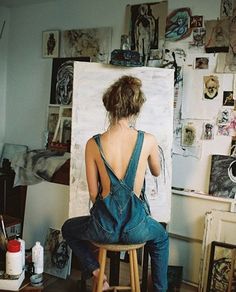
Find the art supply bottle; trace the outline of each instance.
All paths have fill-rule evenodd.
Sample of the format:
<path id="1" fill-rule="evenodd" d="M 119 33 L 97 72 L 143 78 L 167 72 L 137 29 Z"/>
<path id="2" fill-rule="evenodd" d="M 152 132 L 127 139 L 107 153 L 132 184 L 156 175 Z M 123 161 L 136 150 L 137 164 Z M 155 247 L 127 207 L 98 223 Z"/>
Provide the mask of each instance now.
<path id="1" fill-rule="evenodd" d="M 21 243 L 17 240 L 13 239 L 15 240 L 9 240 L 7 244 L 6 261 L 6 274 L 10 275 L 11 276 L 17 276 L 21 274 L 22 272 L 22 260 Z"/>
<path id="2" fill-rule="evenodd" d="M 25 264 L 25 241 L 23 239 L 22 240 L 18 234 L 16 237 L 16 239 L 20 242 L 21 246 L 22 258 L 22 266 L 24 270 Z"/>
<path id="3" fill-rule="evenodd" d="M 32 250 L 32 261 L 34 264 L 35 274 L 39 274 L 43 273 L 44 263 L 44 249 L 42 245 L 41 245 L 39 241 L 37 241 L 33 247 Z"/>

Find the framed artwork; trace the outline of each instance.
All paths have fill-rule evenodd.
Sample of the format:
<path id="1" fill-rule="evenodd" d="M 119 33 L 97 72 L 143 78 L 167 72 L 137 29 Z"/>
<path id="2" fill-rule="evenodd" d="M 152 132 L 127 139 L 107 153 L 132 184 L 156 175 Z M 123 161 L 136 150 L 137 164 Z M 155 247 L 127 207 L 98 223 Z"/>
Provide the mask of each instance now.
<path id="1" fill-rule="evenodd" d="M 213 241 L 211 245 L 211 252 L 210 257 L 208 277 L 207 286 L 207 291 L 212 292 L 217 291 L 234 292 L 236 288 L 236 245 L 229 244 L 221 242 Z"/>
<path id="2" fill-rule="evenodd" d="M 73 83 L 73 77 L 74 61 L 79 61 L 90 62 L 90 57 L 78 57 L 74 58 L 55 58 L 53 59 L 52 68 L 51 85 L 50 104 L 72 105 Z"/>
<path id="3" fill-rule="evenodd" d="M 60 37 L 60 33 L 58 30 L 54 30 L 52 31 L 43 31 L 43 41 L 42 50 L 43 48 L 42 56 L 45 58 L 55 58 L 59 56 L 59 47 Z"/>

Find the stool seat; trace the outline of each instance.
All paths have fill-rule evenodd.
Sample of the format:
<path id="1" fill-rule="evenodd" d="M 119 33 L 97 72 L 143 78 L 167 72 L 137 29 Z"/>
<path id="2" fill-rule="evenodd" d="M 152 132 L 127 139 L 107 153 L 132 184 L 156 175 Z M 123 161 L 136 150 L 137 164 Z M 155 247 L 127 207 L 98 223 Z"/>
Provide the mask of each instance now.
<path id="1" fill-rule="evenodd" d="M 134 244 L 120 244 L 122 243 L 114 244 L 106 244 L 102 243 L 92 242 L 93 245 L 99 248 L 99 256 L 98 260 L 100 265 L 100 269 L 97 282 L 96 284 L 94 280 L 93 288 L 93 292 L 101 292 L 102 290 L 105 270 L 107 251 L 112 251 L 117 252 L 126 251 L 129 253 L 130 271 L 130 286 L 118 286 L 110 287 L 110 289 L 108 290 L 114 289 L 114 291 L 120 290 L 129 289 L 133 292 L 140 292 L 139 273 L 138 268 L 137 253 L 137 249 L 142 248 L 145 244 L 146 243 Z"/>
<path id="2" fill-rule="evenodd" d="M 134 244 L 120 244 L 122 243 L 114 244 L 106 244 L 94 242 L 91 243 L 97 247 L 105 248 L 108 251 L 114 251 L 118 252 L 123 251 L 128 251 L 130 250 L 142 248 L 146 243 Z"/>

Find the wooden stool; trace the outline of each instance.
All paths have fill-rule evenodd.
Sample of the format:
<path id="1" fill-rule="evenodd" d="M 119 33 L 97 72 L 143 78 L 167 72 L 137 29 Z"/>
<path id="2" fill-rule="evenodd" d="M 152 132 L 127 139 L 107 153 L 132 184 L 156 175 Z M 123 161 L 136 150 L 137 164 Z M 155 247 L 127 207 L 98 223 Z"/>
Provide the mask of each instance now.
<path id="1" fill-rule="evenodd" d="M 139 274 L 138 267 L 137 254 L 137 250 L 145 245 L 145 243 L 137 244 L 131 244 L 127 245 L 121 244 L 101 244 L 93 242 L 94 245 L 99 248 L 99 258 L 98 258 L 100 265 L 100 270 L 97 285 L 94 280 L 93 288 L 93 292 L 101 292 L 102 290 L 105 270 L 107 251 L 121 252 L 122 251 L 128 251 L 129 255 L 130 269 L 130 280 L 131 286 L 113 286 L 108 289 L 111 290 L 115 290 L 113 291 L 121 290 L 125 290 L 129 289 L 133 292 L 140 292 Z"/>

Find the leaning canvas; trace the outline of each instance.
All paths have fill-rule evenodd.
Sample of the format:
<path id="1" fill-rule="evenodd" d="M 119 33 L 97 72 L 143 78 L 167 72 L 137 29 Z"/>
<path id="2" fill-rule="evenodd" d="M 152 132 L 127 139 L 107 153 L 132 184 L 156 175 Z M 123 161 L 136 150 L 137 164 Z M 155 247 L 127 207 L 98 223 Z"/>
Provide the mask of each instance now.
<path id="1" fill-rule="evenodd" d="M 209 194 L 210 194 L 217 197 L 222 197 L 229 198 L 233 199 L 236 198 L 236 157 L 225 155 L 212 155 L 211 168 L 210 180 L 209 187 Z"/>
<path id="2" fill-rule="evenodd" d="M 69 215 L 70 217 L 87 215 L 91 206 L 86 180 L 84 155 L 85 145 L 88 139 L 94 135 L 105 131 L 108 125 L 106 113 L 102 101 L 102 95 L 109 85 L 123 75 L 130 75 L 138 77 L 142 80 L 144 94 L 146 95 L 146 101 L 142 109 L 135 126 L 138 129 L 154 134 L 159 142 L 159 150 L 162 166 L 162 170 L 161 175 L 157 178 L 153 177 L 149 170 L 146 175 L 146 194 L 149 200 L 152 214 L 156 219 L 162 222 L 169 222 L 170 218 L 171 202 L 171 155 L 173 131 L 173 106 L 174 84 L 174 73 L 172 69 L 165 69 L 146 67 L 124 67 L 94 63 L 78 62 L 74 62 L 74 69 L 73 107 L 72 118 L 72 132 L 71 155 L 70 184 L 70 198 Z"/>
<path id="3" fill-rule="evenodd" d="M 45 241 L 44 248 L 44 272 L 57 277 L 61 278 L 66 279 L 69 274 L 70 274 L 71 262 L 71 254 L 72 254 L 71 250 L 62 236 L 61 231 L 57 229 L 49 228 L 47 236 Z"/>

